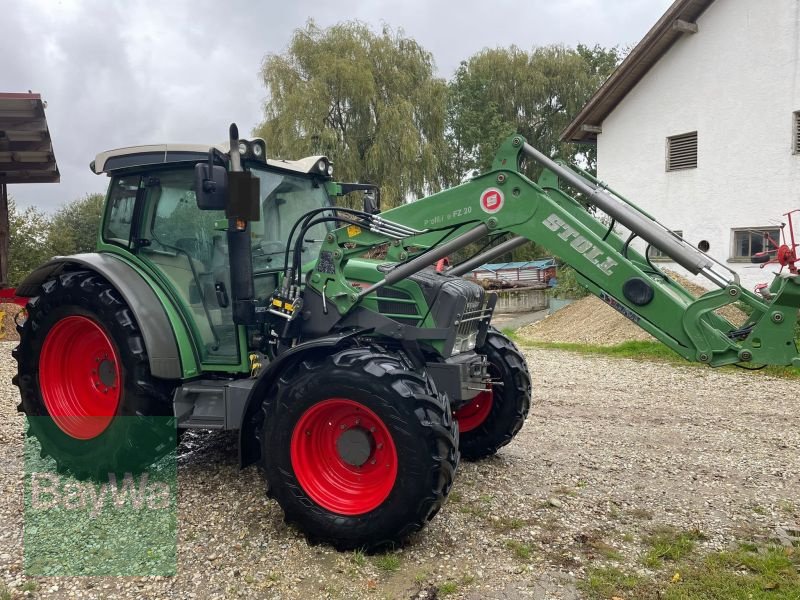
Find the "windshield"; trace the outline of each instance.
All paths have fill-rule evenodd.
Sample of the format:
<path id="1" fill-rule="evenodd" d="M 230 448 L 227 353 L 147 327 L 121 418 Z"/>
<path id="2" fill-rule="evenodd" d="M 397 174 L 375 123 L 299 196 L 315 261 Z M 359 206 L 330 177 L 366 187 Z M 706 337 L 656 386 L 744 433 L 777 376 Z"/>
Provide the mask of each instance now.
<path id="1" fill-rule="evenodd" d="M 328 195 L 322 185 L 317 185 L 309 178 L 255 168 L 251 168 L 251 172 L 260 179 L 261 211 L 261 221 L 251 223 L 253 262 L 254 272 L 282 269 L 286 246 L 290 232 L 296 221 L 310 210 L 331 205 Z M 316 258 L 328 229 L 327 224 L 318 224 L 310 229 L 304 237 L 302 248 L 302 263 L 307 262 Z M 299 231 L 299 227 L 295 232 L 295 241 Z M 327 216 L 323 214 L 315 216 Z"/>

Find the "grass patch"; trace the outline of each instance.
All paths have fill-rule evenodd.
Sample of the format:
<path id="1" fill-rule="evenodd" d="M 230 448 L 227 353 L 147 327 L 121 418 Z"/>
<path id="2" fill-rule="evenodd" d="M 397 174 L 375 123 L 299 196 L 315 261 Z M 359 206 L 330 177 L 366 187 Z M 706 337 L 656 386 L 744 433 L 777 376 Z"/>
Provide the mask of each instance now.
<path id="1" fill-rule="evenodd" d="M 687 532 L 676 532 L 672 531 L 673 547 L 684 548 L 673 555 L 682 557 L 668 564 L 661 562 L 657 573 L 651 577 L 630 573 L 616 567 L 590 568 L 586 578 L 578 584 L 590 600 L 606 600 L 615 596 L 640 600 L 795 600 L 800 597 L 800 553 L 791 548 L 755 544 L 750 542 L 742 543 L 734 550 L 713 553 L 700 557 L 684 552 L 689 545 L 679 539 L 687 536 Z M 688 532 L 689 542 L 698 534 Z M 668 534 L 662 532 L 656 535 L 663 536 Z"/>
<path id="2" fill-rule="evenodd" d="M 455 593 L 458 589 L 458 584 L 454 581 L 446 581 L 438 586 L 437 592 L 438 596 L 442 597 L 450 595 Z"/>
<path id="3" fill-rule="evenodd" d="M 543 348 L 557 349 L 588 354 L 599 354 L 622 358 L 645 359 L 658 360 L 679 363 L 686 363 L 686 361 L 662 343 L 653 341 L 631 341 L 611 346 L 606 346 L 590 344 L 551 342 L 544 342 L 528 340 L 522 342 L 524 345 Z"/>
<path id="4" fill-rule="evenodd" d="M 668 587 L 663 597 L 667 600 L 687 600 L 691 598 L 705 598 L 711 600 L 733 599 L 774 600 L 778 599 L 785 600 L 800 598 L 800 558 L 792 550 L 779 547 L 766 547 L 754 550 L 741 548 L 737 551 L 715 553 L 708 556 L 700 563 L 689 568 L 683 573 L 681 583 Z"/>
<path id="5" fill-rule="evenodd" d="M 517 336 L 514 340 L 518 345 L 538 348 L 562 350 L 586 354 L 596 354 L 614 357 L 656 361 L 693 366 L 706 366 L 701 363 L 687 361 L 662 343 L 654 341 L 631 341 L 611 346 L 605 346 L 589 344 L 535 341 Z M 769 366 L 759 369 L 755 368 L 748 372 L 758 374 L 790 379 L 800 379 L 800 368 L 787 366 Z M 736 372 L 746 372 L 730 365 L 719 368 L 727 370 L 736 369 Z"/>
<path id="6" fill-rule="evenodd" d="M 515 330 L 508 328 L 501 329 L 501 333 L 510 339 L 518 345 L 529 345 L 530 341 L 524 339 L 519 336 Z"/>
<path id="7" fill-rule="evenodd" d="M 456 491 L 451 491 L 449 495 L 448 496 L 448 501 L 454 503 L 458 503 L 462 502 L 463 498 L 463 497 L 460 492 Z"/>
<path id="8" fill-rule="evenodd" d="M 417 584 L 421 584 L 425 582 L 426 582 L 429 577 L 429 572 L 427 571 L 421 571 L 414 575 L 414 580 Z"/>
<path id="9" fill-rule="evenodd" d="M 573 537 L 581 546 L 583 551 L 591 558 L 597 557 L 608 560 L 619 561 L 623 558 L 619 551 L 611 545 L 602 539 L 603 531 L 596 531 L 585 534 L 579 534 Z"/>
<path id="10" fill-rule="evenodd" d="M 8 588 L 4 583 L 0 582 L 0 600 L 11 600 L 12 598 L 11 592 L 10 592 Z"/>
<path id="11" fill-rule="evenodd" d="M 645 537 L 643 541 L 649 548 L 643 560 L 644 565 L 651 568 L 659 568 L 665 560 L 676 562 L 690 555 L 694 548 L 696 541 L 704 539 L 704 535 L 698 530 L 682 531 L 666 527 L 657 530 Z"/>
<path id="12" fill-rule="evenodd" d="M 37 583 L 34 581 L 28 581 L 23 584 L 22 589 L 23 592 L 33 592 L 37 590 Z"/>
<path id="13" fill-rule="evenodd" d="M 497 520 L 490 519 L 489 524 L 492 529 L 498 532 L 507 532 L 520 529 L 529 523 L 525 520 L 518 518 L 501 517 Z"/>
<path id="14" fill-rule="evenodd" d="M 459 512 L 477 517 L 483 518 L 487 518 L 489 516 L 489 512 L 487 508 L 482 506 L 470 503 L 463 504 L 459 504 L 457 508 Z"/>
<path id="15" fill-rule="evenodd" d="M 529 544 L 514 540 L 506 540 L 506 547 L 510 549 L 519 560 L 528 560 L 532 557 L 533 547 Z"/>
<path id="16" fill-rule="evenodd" d="M 400 568 L 401 562 L 400 558 L 397 554 L 391 553 L 393 554 L 385 554 L 374 557 L 374 565 L 383 571 L 390 572 L 396 571 Z"/>
<path id="17" fill-rule="evenodd" d="M 590 568 L 585 579 L 579 583 L 579 587 L 592 599 L 606 599 L 614 597 L 639 597 L 639 595 L 630 593 L 643 591 L 645 580 L 640 576 L 626 573 L 615 567 Z"/>
<path id="18" fill-rule="evenodd" d="M 354 550 L 350 558 L 351 562 L 358 567 L 362 567 L 365 566 L 367 561 L 365 553 L 361 550 Z"/>

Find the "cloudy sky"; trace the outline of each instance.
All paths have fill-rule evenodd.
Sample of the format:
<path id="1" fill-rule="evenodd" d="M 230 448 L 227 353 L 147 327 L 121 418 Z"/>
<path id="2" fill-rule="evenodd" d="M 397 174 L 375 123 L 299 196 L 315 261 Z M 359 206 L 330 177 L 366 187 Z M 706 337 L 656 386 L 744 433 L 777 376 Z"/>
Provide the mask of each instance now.
<path id="1" fill-rule="evenodd" d="M 35 205 L 50 213 L 65 202 L 106 188 L 106 177 L 93 175 L 87 166 L 98 152 L 115 147 L 168 142 L 212 143 L 225 137 L 228 123 L 235 121 L 247 133 L 260 122 L 266 93 L 258 74 L 264 55 L 284 52 L 292 32 L 312 17 L 320 27 L 356 18 L 378 29 L 384 23 L 403 30 L 434 54 L 440 77 L 449 78 L 460 61 L 483 48 L 515 44 L 523 48 L 553 43 L 620 45 L 635 44 L 668 7 L 672 0 L 475 0 L 445 1 L 417 0 L 298 0 L 282 3 L 250 0 L 119 0 L 0 0 L 2 23 L 0 38 L 0 92 L 38 91 L 49 104 L 46 111 L 62 183 L 9 186 L 19 206 Z"/>

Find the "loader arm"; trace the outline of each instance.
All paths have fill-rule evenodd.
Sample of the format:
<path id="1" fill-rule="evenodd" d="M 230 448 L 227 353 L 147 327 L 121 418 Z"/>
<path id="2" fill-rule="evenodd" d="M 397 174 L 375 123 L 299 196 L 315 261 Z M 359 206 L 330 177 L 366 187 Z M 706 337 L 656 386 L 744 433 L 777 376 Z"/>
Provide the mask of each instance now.
<path id="1" fill-rule="evenodd" d="M 777 276 L 770 289 L 771 301 L 766 301 L 740 286 L 736 274 L 670 233 L 666 228 L 629 202 L 602 187 L 595 179 L 556 163 L 529 146 L 519 134 L 507 139 L 495 158 L 492 169 L 460 185 L 380 214 L 384 226 L 368 228 L 351 224 L 329 233 L 321 249 L 320 257 L 307 282 L 343 315 L 384 283 L 392 283 L 462 246 L 485 237 L 508 233 L 538 243 L 575 269 L 580 284 L 686 359 L 716 366 L 735 363 L 800 365 L 794 339 L 794 328 L 800 303 L 800 279 L 795 275 Z M 588 212 L 582 204 L 559 187 L 560 180 L 583 194 L 588 202 L 696 274 L 702 274 L 719 287 L 696 299 L 684 288 L 657 268 L 611 229 Z M 381 244 L 389 244 L 389 259 L 398 262 L 385 273 L 386 280 L 365 290 L 349 284 L 343 273 L 346 262 Z M 748 321 L 738 328 L 714 311 L 739 300 L 753 309 Z M 546 170 L 536 184 L 519 171 L 523 157 L 542 163 Z M 408 229 L 420 232 L 408 236 Z"/>

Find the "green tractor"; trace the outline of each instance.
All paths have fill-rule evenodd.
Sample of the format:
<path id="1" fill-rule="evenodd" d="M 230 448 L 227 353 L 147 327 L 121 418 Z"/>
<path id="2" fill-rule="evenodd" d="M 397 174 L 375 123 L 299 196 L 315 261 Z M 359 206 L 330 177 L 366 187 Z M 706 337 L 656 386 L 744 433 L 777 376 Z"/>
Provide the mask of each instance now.
<path id="1" fill-rule="evenodd" d="M 797 276 L 775 278 L 768 300 L 742 289 L 736 276 L 590 176 L 548 159 L 516 135 L 504 142 L 490 170 L 450 190 L 380 213 L 379 190 L 368 184 L 335 182 L 329 158 L 318 155 L 295 161 L 268 159 L 265 141 L 241 139 L 232 125 L 228 143 L 220 146 L 164 145 L 126 148 L 98 154 L 90 168 L 111 178 L 96 252 L 55 258 L 35 271 L 18 287 L 17 295 L 30 298 L 16 357 L 22 410 L 28 417 L 30 432 L 61 469 L 82 478 L 143 470 L 173 449 L 186 428 L 238 430 L 240 465 L 261 464 L 270 494 L 308 538 L 344 549 L 378 549 L 399 544 L 433 517 L 446 500 L 460 457 L 472 460 L 490 456 L 516 436 L 530 409 L 531 379 L 523 356 L 511 340 L 490 326 L 496 296 L 460 276 L 533 238 L 575 268 L 580 283 L 686 358 L 710 364 L 797 364 L 793 332 L 800 296 Z M 629 244 L 636 235 L 720 288 L 696 299 Z M 430 265 L 468 245 L 483 242 L 488 249 L 442 274 Z M 736 300 L 750 305 L 753 314 L 744 326 L 735 327 L 714 311 Z M 536 183 L 518 169 L 523 157 L 541 162 L 545 171 Z M 362 210 L 337 205 L 337 197 L 365 191 Z M 613 219 L 610 228 L 584 209 L 587 202 Z M 564 183 L 584 196 L 581 203 L 561 189 Z M 632 232 L 626 240 L 614 231 L 614 222 Z"/>

